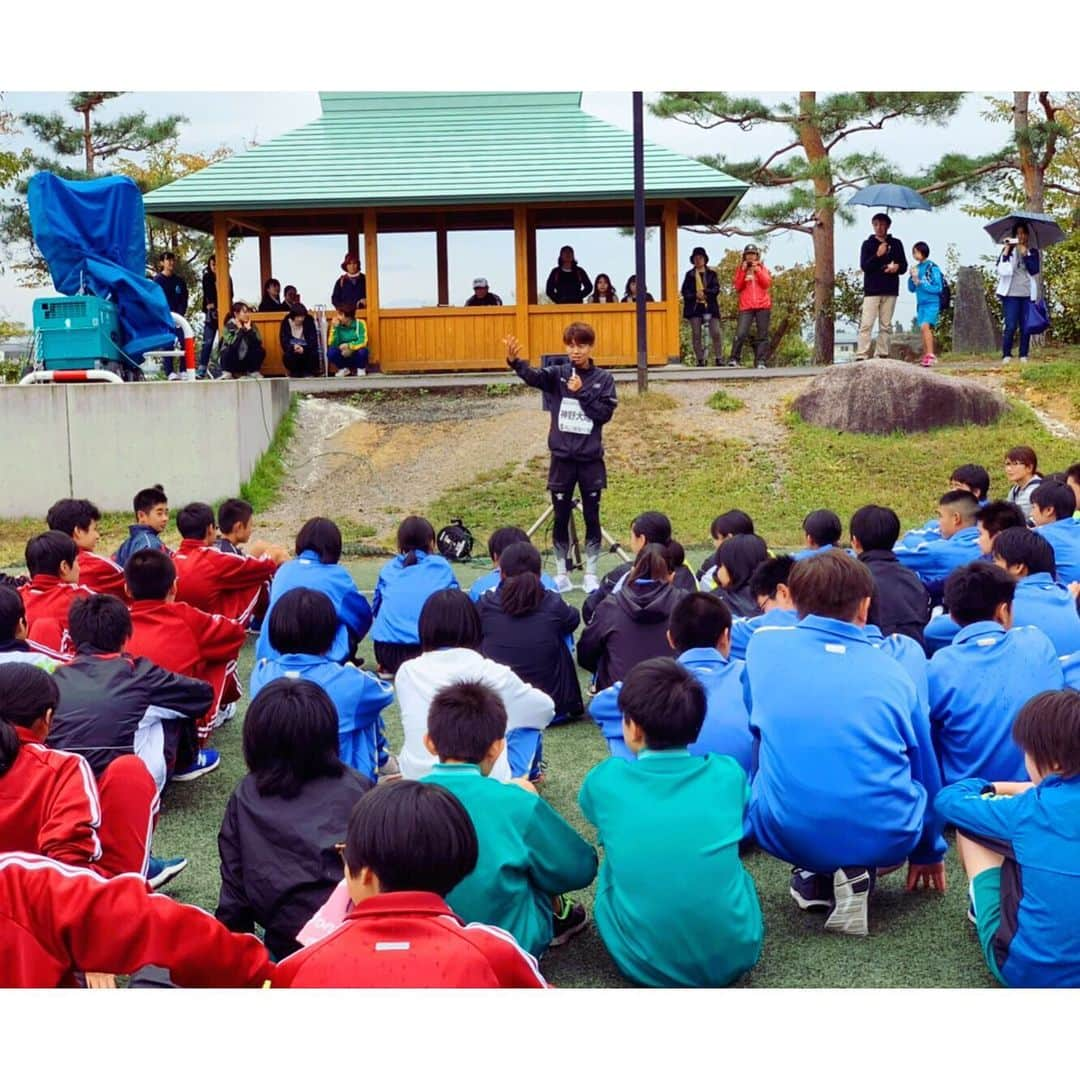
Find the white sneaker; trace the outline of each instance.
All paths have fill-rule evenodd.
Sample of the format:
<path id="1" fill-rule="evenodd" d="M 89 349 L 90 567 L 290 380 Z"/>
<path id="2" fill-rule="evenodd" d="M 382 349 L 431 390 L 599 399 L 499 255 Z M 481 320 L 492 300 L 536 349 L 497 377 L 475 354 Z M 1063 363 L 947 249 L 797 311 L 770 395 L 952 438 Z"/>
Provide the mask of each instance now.
<path id="1" fill-rule="evenodd" d="M 358 368 L 353 374 L 357 376 L 366 376 L 366 369 Z"/>
<path id="2" fill-rule="evenodd" d="M 834 872 L 834 906 L 825 923 L 825 929 L 854 936 L 866 936 L 868 932 L 868 903 L 872 882 L 869 870 L 861 867 L 839 868 Z"/>
<path id="3" fill-rule="evenodd" d="M 343 368 L 338 369 L 335 373 L 335 377 L 340 378 L 346 377 L 351 374 L 348 368 Z"/>
<path id="4" fill-rule="evenodd" d="M 1025 356 L 1019 357 L 1019 361 L 1021 364 L 1025 364 L 1029 362 L 1029 358 Z"/>
<path id="5" fill-rule="evenodd" d="M 597 590 L 600 586 L 599 580 L 595 574 L 586 573 L 583 578 L 583 590 L 587 595 Z"/>
<path id="6" fill-rule="evenodd" d="M 212 731 L 217 729 L 234 718 L 236 713 L 236 703 L 234 702 L 218 710 L 212 722 Z"/>
<path id="7" fill-rule="evenodd" d="M 1010 357 L 1003 357 L 1001 362 L 1004 366 L 1004 364 L 1008 364 L 1010 363 L 1012 358 Z"/>
<path id="8" fill-rule="evenodd" d="M 565 593 L 573 590 L 574 586 L 568 574 L 564 572 L 557 575 L 555 579 L 555 583 L 559 593 Z"/>

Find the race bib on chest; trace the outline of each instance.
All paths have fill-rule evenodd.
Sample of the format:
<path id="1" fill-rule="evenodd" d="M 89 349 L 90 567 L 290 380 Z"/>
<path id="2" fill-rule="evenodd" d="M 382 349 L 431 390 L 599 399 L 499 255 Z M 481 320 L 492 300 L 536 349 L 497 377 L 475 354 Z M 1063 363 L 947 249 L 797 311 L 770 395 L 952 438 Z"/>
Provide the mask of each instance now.
<path id="1" fill-rule="evenodd" d="M 565 397 L 561 399 L 558 417 L 558 428 L 561 432 L 574 434 L 585 435 L 591 434 L 594 428 L 594 422 L 584 414 L 580 404 L 576 399 Z"/>

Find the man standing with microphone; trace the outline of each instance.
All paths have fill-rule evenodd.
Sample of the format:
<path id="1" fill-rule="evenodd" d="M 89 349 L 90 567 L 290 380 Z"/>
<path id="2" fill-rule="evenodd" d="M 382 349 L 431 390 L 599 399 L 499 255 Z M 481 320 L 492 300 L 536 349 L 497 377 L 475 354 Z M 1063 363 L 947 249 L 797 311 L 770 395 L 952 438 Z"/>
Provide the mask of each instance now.
<path id="1" fill-rule="evenodd" d="M 547 485 L 554 509 L 552 537 L 557 563 L 556 583 L 561 593 L 573 588 L 568 572 L 569 526 L 575 485 L 580 492 L 585 528 L 585 570 L 582 589 L 588 594 L 598 588 L 597 566 L 602 544 L 599 504 L 606 479 L 601 427 L 610 420 L 618 403 L 612 374 L 595 366 L 591 357 L 596 335 L 591 325 L 576 321 L 565 328 L 563 338 L 569 362 L 534 369 L 521 355 L 521 345 L 513 335 L 505 339 L 508 366 L 528 385 L 551 395 L 553 400 L 548 441 L 551 458 Z"/>
<path id="2" fill-rule="evenodd" d="M 866 360 L 870 355 L 872 330 L 876 320 L 878 324 L 877 357 L 889 356 L 892 321 L 899 293 L 900 276 L 907 272 L 908 265 L 902 242 L 890 235 L 891 220 L 886 213 L 877 213 L 872 219 L 874 232 L 861 246 L 860 265 L 864 275 L 864 294 L 855 360 Z"/>

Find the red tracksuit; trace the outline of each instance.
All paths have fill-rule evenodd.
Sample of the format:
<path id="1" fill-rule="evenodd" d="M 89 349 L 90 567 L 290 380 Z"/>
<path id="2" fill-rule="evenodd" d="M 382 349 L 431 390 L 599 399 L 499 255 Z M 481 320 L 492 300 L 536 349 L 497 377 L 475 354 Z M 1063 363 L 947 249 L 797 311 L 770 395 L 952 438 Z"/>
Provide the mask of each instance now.
<path id="1" fill-rule="evenodd" d="M 79 584 L 95 593 L 112 595 L 127 603 L 128 599 L 123 569 L 110 559 L 87 550 L 80 550 L 77 559 L 79 574 Z"/>
<path id="2" fill-rule="evenodd" d="M 81 585 L 65 583 L 54 575 L 38 574 L 18 590 L 23 600 L 29 629 L 28 636 L 30 642 L 40 644 L 48 650 L 66 655 L 74 653 L 67 635 L 67 617 L 70 606 L 76 599 L 93 595 L 91 590 Z"/>
<path id="3" fill-rule="evenodd" d="M 230 933 L 207 912 L 149 892 L 145 881 L 130 873 L 108 881 L 92 871 L 70 867 L 36 855 L 13 853 L 0 856 L 0 987 L 51 988 L 74 985 L 73 971 L 92 971 L 128 974 L 150 963 L 168 968 L 173 983 L 190 987 L 260 987 L 275 969 L 264 946 L 254 935 Z"/>
<path id="4" fill-rule="evenodd" d="M 141 759 L 131 754 L 114 759 L 97 782 L 88 763 L 81 755 L 47 748 L 36 741 L 28 729 L 15 727 L 22 747 L 9 770 L 0 777 L 0 851 L 32 851 L 72 866 L 91 866 L 106 877 L 125 872 L 145 872 L 158 798 L 153 778 Z"/>
<path id="5" fill-rule="evenodd" d="M 214 700 L 207 714 L 197 725 L 198 736 L 203 743 L 211 734 L 213 717 L 221 706 L 239 700 L 241 689 L 236 674 L 237 658 L 246 638 L 246 631 L 241 623 L 219 615 L 213 615 L 183 602 L 168 603 L 160 600 L 139 600 L 130 603 L 133 634 L 125 650 L 132 655 L 145 657 L 155 664 L 175 673 L 210 683 L 214 690 Z"/>
<path id="6" fill-rule="evenodd" d="M 198 540 L 184 539 L 174 557 L 177 576 L 177 599 L 211 614 L 219 614 L 247 625 L 253 615 L 260 614 L 268 602 L 269 584 L 276 570 L 276 564 L 268 558 L 256 558 L 221 551 Z"/>
<path id="7" fill-rule="evenodd" d="M 347 915 L 344 923 L 325 938 L 291 955 L 279 965 L 273 985 L 282 987 L 327 988 L 543 988 L 547 986 L 533 957 L 519 947 L 511 934 L 491 926 L 463 923 L 436 893 L 407 891 L 381 894 L 363 901 Z"/>

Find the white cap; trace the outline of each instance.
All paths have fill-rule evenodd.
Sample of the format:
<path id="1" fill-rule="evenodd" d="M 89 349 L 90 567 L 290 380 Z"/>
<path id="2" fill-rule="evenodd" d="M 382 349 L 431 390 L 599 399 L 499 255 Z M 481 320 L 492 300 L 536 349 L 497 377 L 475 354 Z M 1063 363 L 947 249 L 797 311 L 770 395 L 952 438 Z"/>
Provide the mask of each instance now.
<path id="1" fill-rule="evenodd" d="M 484 287 L 488 287 L 488 282 L 486 278 L 482 277 L 478 277 L 473 279 L 473 288 Z"/>

